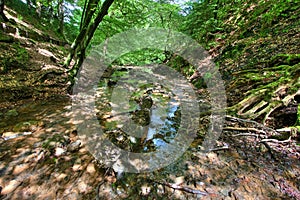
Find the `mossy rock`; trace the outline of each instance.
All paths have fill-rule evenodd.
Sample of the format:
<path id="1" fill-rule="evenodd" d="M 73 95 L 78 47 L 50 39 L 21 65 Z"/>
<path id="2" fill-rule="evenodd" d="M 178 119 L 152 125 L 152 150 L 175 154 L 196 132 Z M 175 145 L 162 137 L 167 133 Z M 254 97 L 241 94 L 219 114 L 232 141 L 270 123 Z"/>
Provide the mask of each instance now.
<path id="1" fill-rule="evenodd" d="M 60 134 L 56 134 L 51 137 L 45 140 L 42 145 L 43 148 L 51 151 L 54 150 L 55 147 L 60 147 L 65 145 L 69 142 L 67 138 Z"/>
<path id="2" fill-rule="evenodd" d="M 9 111 L 5 113 L 5 116 L 10 117 L 15 117 L 19 115 L 19 114 L 16 109 L 11 109 L 13 110 L 9 110 Z"/>
<path id="3" fill-rule="evenodd" d="M 36 127 L 41 125 L 41 122 L 32 120 L 32 121 L 21 122 L 15 125 L 13 129 L 14 132 L 20 132 L 31 131 L 35 129 Z"/>

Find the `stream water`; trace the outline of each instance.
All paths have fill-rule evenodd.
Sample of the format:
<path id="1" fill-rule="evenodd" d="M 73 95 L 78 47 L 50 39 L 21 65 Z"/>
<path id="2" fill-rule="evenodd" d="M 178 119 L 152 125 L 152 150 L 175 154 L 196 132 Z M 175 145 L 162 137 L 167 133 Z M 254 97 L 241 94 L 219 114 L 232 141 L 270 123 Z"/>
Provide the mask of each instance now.
<path id="1" fill-rule="evenodd" d="M 180 105 L 178 100 L 174 94 L 171 91 L 156 83 L 130 82 L 130 86 L 127 82 L 122 82 L 122 87 L 126 87 L 130 94 L 127 93 L 127 98 L 120 91 L 116 92 L 114 91 L 120 89 L 116 79 L 123 79 L 128 73 L 128 71 L 118 71 L 114 74 L 112 74 L 112 78 L 103 79 L 99 84 L 100 85 L 97 91 L 98 100 L 96 105 L 98 112 L 98 119 L 110 140 L 119 147 L 130 150 L 134 152 L 151 152 L 163 147 L 176 137 L 176 135 L 181 119 Z M 134 88 L 130 87 L 134 84 Z"/>

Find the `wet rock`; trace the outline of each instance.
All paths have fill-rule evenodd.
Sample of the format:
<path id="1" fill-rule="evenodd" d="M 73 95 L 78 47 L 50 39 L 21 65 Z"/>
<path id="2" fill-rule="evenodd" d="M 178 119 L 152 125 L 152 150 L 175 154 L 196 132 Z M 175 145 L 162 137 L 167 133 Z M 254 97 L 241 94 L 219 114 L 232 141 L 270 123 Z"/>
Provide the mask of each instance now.
<path id="1" fill-rule="evenodd" d="M 122 135 L 120 135 L 115 138 L 120 142 L 122 142 L 124 140 L 124 136 Z"/>
<path id="2" fill-rule="evenodd" d="M 13 129 L 15 132 L 19 132 L 32 131 L 32 132 L 36 131 L 38 127 L 42 125 L 42 123 L 37 121 L 31 120 L 33 121 L 29 121 L 21 122 L 15 125 Z"/>
<path id="3" fill-rule="evenodd" d="M 87 172 L 90 174 L 94 174 L 96 171 L 95 167 L 93 163 L 90 163 L 87 167 Z"/>
<path id="4" fill-rule="evenodd" d="M 31 132 L 21 132 L 23 133 L 17 132 L 6 132 L 2 134 L 2 138 L 5 140 L 8 140 L 17 138 L 23 136 L 30 135 L 33 133 Z"/>
<path id="5" fill-rule="evenodd" d="M 146 97 L 142 97 L 141 101 L 140 105 L 141 103 L 140 107 L 141 105 L 141 109 L 150 109 L 152 107 L 153 103 L 153 101 L 151 97 L 149 96 L 144 96 Z"/>
<path id="6" fill-rule="evenodd" d="M 15 190 L 21 183 L 20 181 L 16 180 L 11 180 L 3 189 L 1 194 L 2 194 L 4 195 L 9 193 Z"/>
<path id="7" fill-rule="evenodd" d="M 81 145 L 81 140 L 76 140 L 76 141 L 71 143 L 70 145 L 69 143 L 67 150 L 71 152 L 78 151 L 80 149 Z"/>
<path id="8" fill-rule="evenodd" d="M 58 147 L 54 149 L 56 150 L 55 151 L 54 155 L 57 157 L 59 157 L 65 154 L 66 152 L 66 150 L 62 148 Z"/>
<path id="9" fill-rule="evenodd" d="M 130 136 L 129 138 L 130 142 L 135 144 L 137 142 L 135 137 Z"/>
<path id="10" fill-rule="evenodd" d="M 37 142 L 33 144 L 33 147 L 36 148 L 42 147 L 43 143 L 44 142 Z"/>

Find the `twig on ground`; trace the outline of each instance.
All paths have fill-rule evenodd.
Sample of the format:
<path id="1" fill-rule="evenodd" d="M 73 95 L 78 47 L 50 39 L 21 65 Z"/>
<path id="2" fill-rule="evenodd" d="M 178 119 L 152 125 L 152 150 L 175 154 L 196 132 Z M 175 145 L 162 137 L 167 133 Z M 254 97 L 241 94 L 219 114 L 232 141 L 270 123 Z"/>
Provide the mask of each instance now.
<path id="1" fill-rule="evenodd" d="M 96 200 L 100 200 L 99 194 L 101 185 L 105 183 L 105 180 L 101 180 L 103 181 L 100 181 L 96 188 Z"/>
<path id="2" fill-rule="evenodd" d="M 216 151 L 227 150 L 231 149 L 227 146 L 222 146 L 224 147 L 218 147 L 208 150 L 211 151 Z"/>
<path id="3" fill-rule="evenodd" d="M 151 180 L 152 181 L 162 185 L 166 186 L 175 190 L 178 190 L 194 194 L 199 194 L 204 196 L 209 195 L 207 194 L 209 193 L 198 190 L 187 187 L 181 186 L 178 185 L 165 182 L 162 182 Z"/>
<path id="4" fill-rule="evenodd" d="M 266 133 L 265 131 L 254 128 L 249 127 L 251 128 L 245 127 L 247 128 L 239 127 L 224 127 L 223 130 L 227 130 L 242 131 L 256 132 L 259 133 L 266 134 Z"/>
<path id="5" fill-rule="evenodd" d="M 265 125 L 255 121 L 246 119 L 239 118 L 227 115 L 226 115 L 225 119 L 226 119 L 230 121 L 237 121 L 242 122 L 251 123 L 255 125 L 257 126 L 255 127 L 259 127 L 263 129 L 264 129 L 264 131 L 275 133 L 276 133 L 277 136 L 277 131 L 271 128 L 265 126 Z"/>
<path id="6" fill-rule="evenodd" d="M 236 137 L 245 136 L 252 136 L 257 138 L 260 136 L 256 134 L 246 133 L 240 133 L 242 134 L 238 134 L 232 135 L 232 137 Z"/>
<path id="7" fill-rule="evenodd" d="M 287 140 L 279 141 L 281 140 L 273 139 L 264 139 L 260 141 L 261 143 L 265 142 L 280 143 L 287 143 L 291 142 L 291 135 Z"/>

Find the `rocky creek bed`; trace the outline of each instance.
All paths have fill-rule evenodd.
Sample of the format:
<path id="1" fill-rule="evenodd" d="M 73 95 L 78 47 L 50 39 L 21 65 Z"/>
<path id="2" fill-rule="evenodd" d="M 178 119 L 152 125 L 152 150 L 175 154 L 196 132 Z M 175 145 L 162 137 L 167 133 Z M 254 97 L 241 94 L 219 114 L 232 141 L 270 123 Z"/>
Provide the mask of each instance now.
<path id="1" fill-rule="evenodd" d="M 0 173 L 1 199 L 300 199 L 299 147 L 293 141 L 267 140 L 270 136 L 274 135 L 273 131 L 256 122 L 227 116 L 223 133 L 217 142 L 216 147 L 205 153 L 201 151 L 201 144 L 203 140 L 203 135 L 199 134 L 190 147 L 180 158 L 170 165 L 150 173 L 142 173 L 138 174 L 117 172 L 111 168 L 107 168 L 93 157 L 77 133 L 72 111 L 72 102 L 69 96 L 59 95 L 54 98 L 33 101 L 29 100 L 11 109 L 2 110 L 1 114 L 0 167 Z M 158 134 L 148 139 L 149 145 L 142 146 L 133 144 L 129 145 L 130 140 L 124 133 L 120 133 L 112 121 L 120 119 L 115 116 L 111 117 L 111 108 L 108 100 L 99 100 L 97 117 L 106 129 L 110 139 L 125 149 L 139 151 L 155 150 L 158 143 L 153 142 L 155 138 L 164 141 L 168 135 Z M 150 96 L 153 100 L 152 104 L 158 104 L 154 97 L 161 99 L 169 99 L 169 95 L 163 96 L 166 92 L 160 85 L 149 85 L 145 88 L 141 89 L 137 96 L 146 94 L 149 89 L 154 91 Z M 169 111 L 172 115 L 167 121 L 176 123 L 176 110 L 180 110 L 176 103 Z M 209 124 L 207 116 L 201 118 L 200 132 Z M 133 100 L 132 105 L 134 109 L 143 110 L 143 100 L 138 103 Z M 139 116 L 135 119 L 132 114 L 133 120 L 143 119 L 137 123 L 149 123 L 145 115 Z M 108 79 L 103 82 L 110 84 L 114 79 Z"/>

